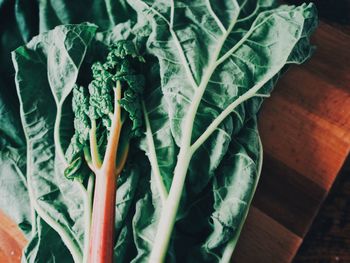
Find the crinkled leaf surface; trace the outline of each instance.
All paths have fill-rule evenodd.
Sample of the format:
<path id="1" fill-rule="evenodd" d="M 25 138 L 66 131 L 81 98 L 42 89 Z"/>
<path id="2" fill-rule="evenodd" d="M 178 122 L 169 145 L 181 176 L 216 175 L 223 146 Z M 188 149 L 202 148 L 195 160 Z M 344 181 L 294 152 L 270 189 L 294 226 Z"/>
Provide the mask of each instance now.
<path id="1" fill-rule="evenodd" d="M 22 263 L 30 263 L 35 262 L 39 263 L 58 262 L 63 262 L 68 263 L 73 262 L 71 255 L 69 251 L 62 241 L 60 237 L 54 229 L 53 229 L 38 216 L 37 216 L 34 223 L 37 226 L 36 229 L 23 252 Z"/>
<path id="2" fill-rule="evenodd" d="M 33 39 L 28 45 L 18 48 L 13 54 L 13 58 L 16 69 L 16 79 L 21 105 L 23 127 L 27 138 L 27 179 L 28 189 L 35 208 L 39 213 L 36 228 L 26 249 L 23 260 L 31 261 L 49 262 L 54 260 L 69 262 L 73 260 L 70 254 L 66 258 L 68 249 L 63 249 L 60 256 L 59 246 L 51 246 L 43 241 L 47 238 L 62 245 L 68 240 L 82 253 L 84 233 L 84 191 L 80 183 L 70 181 L 65 178 L 62 167 L 64 162 L 56 152 L 59 147 L 65 152 L 67 144 L 55 145 L 54 138 L 54 128 L 58 109 L 61 113 L 60 138 L 69 138 L 73 133 L 72 129 L 73 125 L 70 93 L 75 83 L 84 80 L 79 79 L 78 73 L 82 68 L 91 67 L 91 63 L 96 60 L 96 48 L 102 47 L 101 53 L 105 52 L 106 48 L 105 43 L 112 44 L 114 39 L 121 39 L 121 32 L 125 33 L 129 28 L 128 24 L 121 24 L 113 32 L 113 38 L 99 38 L 93 40 L 96 36 L 96 26 L 86 23 L 77 25 L 60 26 Z M 139 169 L 137 165 L 133 165 L 128 162 L 127 167 L 118 180 L 118 189 L 116 199 L 116 207 L 115 230 L 116 242 L 115 257 L 120 258 L 129 258 L 133 253 L 133 235 L 131 223 L 133 214 L 129 213 L 137 187 L 139 178 Z M 90 52 L 86 53 L 89 47 Z"/>
<path id="3" fill-rule="evenodd" d="M 34 38 L 27 46 L 18 48 L 12 55 L 16 70 L 16 82 L 21 105 L 22 122 L 27 141 L 27 181 L 29 194 L 32 202 L 39 215 L 57 231 L 65 234 L 64 243 L 71 242 L 77 247 L 79 253 L 81 253 L 83 236 L 83 201 L 81 189 L 77 184 L 65 179 L 59 165 L 61 161 L 56 155 L 57 149 L 55 149 L 53 131 L 57 109 L 57 104 L 66 90 L 71 89 L 72 78 L 77 77 L 80 64 L 74 64 L 74 60 L 79 62 L 83 59 L 87 47 L 95 34 L 96 26 L 88 24 L 83 24 L 76 26 L 61 26 L 52 31 Z M 61 78 L 61 86 L 57 87 L 55 81 L 49 80 Z M 51 76 L 46 73 L 51 69 L 57 69 L 51 71 Z M 55 93 L 59 87 L 61 92 Z M 62 49 L 56 49 L 57 44 Z"/>
<path id="4" fill-rule="evenodd" d="M 227 153 L 220 164 L 211 182 L 201 194 L 196 197 L 196 202 L 193 202 L 185 218 L 179 220 L 176 230 L 177 234 L 174 239 L 174 245 L 176 253 L 176 258 L 179 262 L 183 258 L 187 258 L 187 262 L 228 262 L 227 254 L 224 256 L 226 247 L 229 242 L 236 244 L 243 223 L 259 178 L 261 167 L 262 157 L 261 159 L 262 150 L 257 131 L 256 122 L 256 118 L 251 118 L 236 135 L 232 140 L 228 148 Z M 197 222 L 189 228 L 188 225 L 193 221 Z M 229 258 L 232 252 L 229 246 L 228 253 Z"/>
<path id="5" fill-rule="evenodd" d="M 176 255 L 189 255 L 194 248 L 198 246 L 200 262 L 218 262 L 224 259 L 225 248 L 229 243 L 235 245 L 234 239 L 238 236 L 259 176 L 261 149 L 257 143 L 256 116 L 263 98 L 269 95 L 278 76 L 287 64 L 304 62 L 310 55 L 312 51 L 308 40 L 316 25 L 316 12 L 313 5 L 303 5 L 299 7 L 283 6 L 276 8 L 274 1 L 177 1 L 145 1 L 131 0 L 131 5 L 137 10 L 139 18 L 142 16 L 151 23 L 152 31 L 147 43 L 147 51 L 158 58 L 160 67 L 161 85 L 161 93 L 156 84 L 148 94 L 158 94 L 158 100 L 146 97 L 145 102 L 151 125 L 159 168 L 166 184 L 169 179 L 167 168 L 172 166 L 172 157 L 164 165 L 163 160 L 169 150 L 176 153 L 186 132 L 186 116 L 193 104 L 198 104 L 198 110 L 193 120 L 192 144 L 200 137 L 214 121 L 221 117 L 221 124 L 215 127 L 213 133 L 205 142 L 200 144 L 191 161 L 178 214 L 178 224 L 174 233 Z M 199 229 L 202 224 L 206 229 L 207 241 L 190 232 L 196 228 L 189 227 L 195 221 Z M 205 211 L 197 216 L 191 216 L 199 207 L 203 198 L 207 200 Z M 144 243 L 139 249 L 140 253 L 147 254 L 152 247 L 152 238 L 145 247 Z M 155 237 L 155 232 L 151 233 L 149 226 L 143 226 L 149 238 Z M 245 192 L 236 192 L 237 186 L 244 186 Z M 254 139 L 248 136 L 250 130 L 254 130 Z M 215 194 L 211 197 L 207 197 L 208 191 Z M 237 143 L 237 136 L 241 136 L 241 142 Z M 186 235 L 191 237 L 184 243 Z M 227 179 L 219 178 L 226 174 Z M 176 145 L 169 143 L 173 139 Z M 189 262 L 196 261 L 192 257 Z M 160 107 L 161 114 L 157 114 Z M 227 167 L 228 161 L 232 165 Z"/>
<path id="6" fill-rule="evenodd" d="M 223 111 L 248 91 L 258 86 L 259 90 L 252 95 L 268 95 L 285 64 L 303 62 L 310 54 L 309 36 L 315 25 L 315 11 L 312 6 L 275 8 L 275 1 L 175 1 L 147 1 L 129 0 L 130 4 L 138 13 L 137 35 L 142 41 L 148 36 L 146 53 L 156 56 L 159 62 L 150 60 L 149 64 L 155 78 L 146 88 L 145 105 L 150 122 L 156 157 L 166 188 L 170 188 L 172 177 L 182 136 L 184 117 L 194 99 L 196 91 L 201 85 L 205 88 L 194 122 L 193 142 L 205 131 L 207 126 Z M 172 243 L 169 249 L 168 261 L 186 262 L 224 262 L 228 244 L 236 242 L 258 179 L 261 160 L 255 116 L 262 101 L 262 97 L 253 97 L 237 106 L 198 150 L 191 162 Z M 17 77 L 22 105 L 22 119 L 31 157 L 28 161 L 28 184 L 36 202 L 50 217 L 54 217 L 73 241 L 81 247 L 83 235 L 82 196 L 80 187 L 64 179 L 53 145 L 53 125 L 56 114 L 55 102 L 62 102 L 69 98 L 62 108 L 63 124 L 61 128 L 62 142 L 71 135 L 69 100 L 71 85 L 79 76 L 84 83 L 87 72 L 83 60 L 92 32 L 65 27 L 67 31 L 58 32 L 59 39 L 50 39 L 50 33 L 44 34 L 16 52 Z M 133 20 L 112 28 L 115 24 L 130 18 L 130 10 L 125 1 L 85 1 L 83 10 L 81 1 L 55 1 L 17 1 L 15 18 L 18 25 L 10 28 L 1 36 L 4 43 L 11 43 L 12 48 L 36 34 L 48 30 L 61 23 L 74 23 L 88 20 L 100 26 L 102 30 L 110 28 L 112 32 L 97 34 L 97 40 L 104 43 L 90 48 L 91 57 L 86 57 L 88 64 L 101 55 L 105 44 L 109 45 L 121 37 L 126 38 L 130 36 Z M 150 253 L 159 215 L 161 204 L 153 173 L 143 157 L 138 157 L 143 164 L 134 166 L 125 172 L 118 181 L 116 229 L 115 259 L 121 262 L 144 262 Z M 25 253 L 24 260 L 43 262 L 72 262 L 68 249 L 64 249 L 58 233 L 36 215 L 35 231 Z M 15 120 L 18 113 L 13 107 L 11 91 L 7 92 L 8 77 L 1 78 L 11 74 L 6 59 L 1 68 L 0 85 L 0 103 L 4 102 L 0 112 L 6 121 L 6 126 L 1 125 L 0 132 L 5 135 L 1 141 L 1 150 L 11 147 L 23 147 L 25 141 Z M 15 183 L 13 187 L 22 192 L 16 197 L 19 205 L 23 199 L 23 206 L 30 207 L 25 201 L 26 183 L 17 167 L 22 167 L 17 158 L 8 159 L 7 151 L 1 154 L 7 159 L 2 164 Z M 19 223 L 29 221 L 30 209 L 17 209 L 12 216 Z M 144 139 L 140 146 L 149 155 L 149 146 Z M 0 5 L 0 12 L 11 5 L 9 0 Z M 32 16 L 33 10 L 39 13 L 39 22 Z M 20 150 L 10 156 L 24 155 Z M 44 240 L 49 240 L 57 245 L 50 245 Z M 85 24 L 77 27 L 89 27 Z"/>
<path id="7" fill-rule="evenodd" d="M 12 159 L 8 160 L 8 147 L 12 148 L 12 152 L 24 152 L 22 159 L 25 163 L 25 138 L 21 125 L 19 109 L 20 108 L 14 80 L 14 71 L 11 59 L 11 51 L 23 44 L 28 42 L 33 36 L 51 29 L 60 24 L 75 23 L 80 23 L 86 21 L 92 22 L 100 26 L 100 30 L 113 29 L 113 34 L 108 34 L 110 39 L 120 36 L 118 28 L 121 28 L 125 32 L 124 26 L 113 27 L 118 23 L 128 20 L 128 24 L 131 24 L 130 16 L 134 16 L 133 12 L 124 0 L 114 1 L 95 0 L 91 1 L 65 1 L 65 0 L 53 1 L 17 0 L 15 1 L 3 0 L 0 4 L 0 103 L 0 146 L 1 156 L 7 156 L 0 164 L 2 171 L 8 171 L 0 174 L 0 180 L 3 182 L 11 181 L 18 191 L 16 197 L 21 198 L 22 202 L 13 202 L 13 210 L 19 211 L 23 211 L 23 219 L 25 216 L 30 224 L 30 219 L 26 215 L 30 206 L 28 197 L 26 203 L 23 197 L 27 195 L 26 189 L 21 184 L 21 180 L 16 179 L 22 176 L 14 172 L 21 170 L 16 168 L 16 164 L 12 163 Z M 17 218 L 12 216 L 12 213 L 6 207 L 7 203 L 2 202 L 0 208 L 4 210 L 17 222 Z M 1 183 L 3 196 L 8 191 L 7 187 L 8 183 Z M 11 164 L 11 173 L 9 169 L 9 161 Z M 69 132 L 72 127 L 68 127 Z M 16 181 L 19 185 L 14 185 Z"/>
<path id="8" fill-rule="evenodd" d="M 172 135 L 170 129 L 170 124 L 167 112 L 167 106 L 166 101 L 162 94 L 159 75 L 159 64 L 154 60 L 152 67 L 149 68 L 149 71 L 146 75 L 147 90 L 145 91 L 144 98 L 148 119 L 151 120 L 150 125 L 150 130 L 145 132 L 151 133 L 154 142 L 158 165 L 160 173 L 163 175 L 163 179 L 166 189 L 169 190 L 171 185 L 172 175 L 176 164 L 176 160 L 178 152 L 178 148 Z M 151 155 L 149 147 L 152 142 L 147 141 L 147 136 L 142 139 L 141 147 L 149 157 Z M 150 58 L 146 61 L 150 61 Z"/>

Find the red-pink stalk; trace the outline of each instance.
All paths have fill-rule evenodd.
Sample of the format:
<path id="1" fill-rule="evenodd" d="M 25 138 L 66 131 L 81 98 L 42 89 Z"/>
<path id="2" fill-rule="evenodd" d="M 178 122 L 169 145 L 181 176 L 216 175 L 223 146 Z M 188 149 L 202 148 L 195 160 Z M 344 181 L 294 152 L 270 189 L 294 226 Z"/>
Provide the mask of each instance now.
<path id="1" fill-rule="evenodd" d="M 126 159 L 127 150 L 123 152 L 121 158 L 122 162 L 116 167 L 117 152 L 122 124 L 121 121 L 121 109 L 118 102 L 121 97 L 121 88 L 119 80 L 115 91 L 115 108 L 112 123 L 110 136 L 108 141 L 105 155 L 103 161 L 102 166 L 94 168 L 95 176 L 96 179 L 95 186 L 90 237 L 88 261 L 90 263 L 112 263 L 113 259 L 114 236 L 115 202 L 117 186 L 116 184 L 117 178 L 123 167 Z M 98 160 L 99 158 L 95 150 L 97 145 L 90 145 L 92 156 L 93 159 Z M 89 142 L 96 142 L 93 133 Z M 95 161 L 95 166 L 99 166 L 99 161 Z"/>

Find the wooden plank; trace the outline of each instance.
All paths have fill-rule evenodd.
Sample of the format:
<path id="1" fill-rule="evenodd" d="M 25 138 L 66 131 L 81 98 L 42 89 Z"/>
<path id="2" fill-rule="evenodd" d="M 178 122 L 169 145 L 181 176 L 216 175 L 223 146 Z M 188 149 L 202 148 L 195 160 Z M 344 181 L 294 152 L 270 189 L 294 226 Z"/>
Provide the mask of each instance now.
<path id="1" fill-rule="evenodd" d="M 9 218 L 0 210 L 0 223 L 1 221 L 0 228 L 0 262 L 9 263 L 15 263 L 20 262 L 23 247 L 26 245 L 27 241 L 22 233 L 14 222 Z"/>
<path id="2" fill-rule="evenodd" d="M 313 40 L 317 46 L 317 50 L 309 62 L 299 67 L 293 67 L 281 80 L 270 98 L 264 104 L 261 114 L 260 129 L 266 152 L 320 185 L 324 189 L 329 190 L 350 149 L 350 53 L 348 49 L 350 45 L 350 37 L 332 28 L 322 22 Z"/>
<path id="3" fill-rule="evenodd" d="M 289 101 L 283 93 L 291 84 L 283 86 L 279 85 L 270 102 L 266 103 L 261 114 L 260 129 L 265 152 L 275 157 L 304 176 L 317 183 L 321 187 L 327 190 L 330 188 L 346 157 L 349 150 L 349 136 L 345 129 L 340 126 L 333 123 L 322 115 L 314 114 L 308 105 L 301 106 Z M 304 75 L 294 75 L 293 79 L 288 78 L 289 83 L 294 83 L 298 79 Z M 289 96 L 294 96 L 291 88 Z M 324 100 L 319 102 L 326 104 L 328 100 Z M 344 97 L 349 97 L 350 94 L 343 94 Z M 287 83 L 285 79 L 281 84 Z"/>
<path id="4" fill-rule="evenodd" d="M 236 249 L 233 256 L 233 262 L 238 263 L 238 262 L 251 263 L 278 263 L 291 261 L 302 240 L 302 239 L 268 216 L 255 207 L 251 207 L 246 223 L 245 228 L 240 238 Z"/>
<path id="5" fill-rule="evenodd" d="M 253 203 L 254 206 L 259 208 L 263 212 L 267 214 L 272 218 L 286 227 L 291 231 L 301 237 L 307 232 L 312 219 L 320 204 L 320 200 L 323 200 L 327 192 L 317 184 L 305 177 L 299 174 L 293 169 L 280 162 L 267 154 L 264 154 L 264 167 L 256 194 Z"/>
<path id="6" fill-rule="evenodd" d="M 312 40 L 313 43 L 317 48 L 313 57 L 308 63 L 302 66 L 302 68 L 306 69 L 323 78 L 328 82 L 334 84 L 347 90 L 349 89 L 349 85 L 350 77 L 349 73 L 350 53 L 349 47 L 350 41 L 350 35 L 335 28 L 325 23 L 321 22 L 317 31 Z"/>

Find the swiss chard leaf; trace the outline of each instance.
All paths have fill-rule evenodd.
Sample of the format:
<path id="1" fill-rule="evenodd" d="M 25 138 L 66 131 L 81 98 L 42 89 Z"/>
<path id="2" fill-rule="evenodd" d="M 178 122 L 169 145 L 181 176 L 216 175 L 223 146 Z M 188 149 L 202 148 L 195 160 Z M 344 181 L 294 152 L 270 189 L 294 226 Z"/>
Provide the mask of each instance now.
<path id="1" fill-rule="evenodd" d="M 22 122 L 27 141 L 27 180 L 29 196 L 33 205 L 39 216 L 49 224 L 53 229 L 59 233 L 62 239 L 69 249 L 76 261 L 81 261 L 84 224 L 83 213 L 83 194 L 80 186 L 65 179 L 62 175 L 61 165 L 62 161 L 57 153 L 61 149 L 59 144 L 55 149 L 54 131 L 56 116 L 60 112 L 62 103 L 75 83 L 79 68 L 88 46 L 95 34 L 96 26 L 88 24 L 83 24 L 75 26 L 61 26 L 52 31 L 34 38 L 27 46 L 18 48 L 12 55 L 16 70 L 16 82 L 21 104 L 21 112 Z"/>
<path id="2" fill-rule="evenodd" d="M 307 40 L 303 35 L 304 29 L 315 28 L 313 6 L 289 7 L 285 6 L 258 14 L 256 10 L 250 15 L 256 18 L 248 28 L 240 27 L 248 15 L 242 12 L 238 3 L 221 19 L 231 21 L 230 25 L 225 26 L 212 11 L 210 4 L 215 7 L 216 3 L 199 4 L 194 1 L 186 5 L 180 1 L 173 4 L 154 1 L 133 1 L 136 8 L 145 14 L 145 19 L 151 20 L 153 29 L 148 42 L 149 51 L 159 58 L 162 89 L 167 104 L 172 133 L 178 146 L 181 144 L 182 133 L 186 130 L 184 126 L 185 116 L 189 109 L 191 103 L 195 98 L 195 91 L 202 88 L 203 94 L 194 123 L 194 130 L 192 141 L 196 140 L 205 130 L 208 125 L 228 106 L 253 87 L 263 87 L 265 83 L 280 71 L 285 64 L 289 62 L 292 51 L 300 53 L 298 59 L 303 62 L 309 55 L 310 49 Z M 237 131 L 241 125 L 238 116 L 234 126 Z M 259 10 L 261 3 L 257 0 L 255 9 Z M 264 89 L 265 95 L 269 92 Z M 239 32 L 238 37 L 234 32 Z"/>
<path id="3" fill-rule="evenodd" d="M 309 37 L 316 25 L 316 12 L 313 5 L 275 7 L 274 1 L 226 1 L 219 3 L 215 1 L 193 1 L 189 3 L 182 1 L 145 1 L 131 0 L 131 4 L 138 12 L 139 20 L 148 20 L 152 28 L 147 44 L 147 51 L 157 57 L 160 65 L 161 93 L 156 84 L 148 94 L 158 94 L 158 104 L 154 104 L 154 99 L 145 99 L 146 108 L 145 113 L 150 120 L 153 139 L 147 140 L 148 145 L 143 147 L 148 153 L 151 164 L 157 162 L 158 172 L 167 186 L 169 179 L 169 173 L 166 169 L 172 166 L 172 159 L 166 163 L 164 169 L 162 160 L 169 150 L 175 152 L 189 141 L 190 148 L 194 153 L 188 168 L 187 176 L 182 195 L 177 220 L 185 220 L 205 190 L 212 184 L 214 192 L 219 184 L 224 182 L 218 179 L 223 160 L 230 157 L 230 146 L 239 134 L 247 128 L 248 123 L 253 122 L 252 127 L 256 130 L 254 120 L 263 98 L 269 95 L 278 76 L 287 64 L 304 62 L 312 53 L 309 42 Z M 227 218 L 233 226 L 230 231 L 219 230 L 220 226 L 216 221 L 205 247 L 207 254 L 215 254 L 215 259 L 219 261 L 224 254 L 225 246 L 233 243 L 239 232 L 239 227 L 244 220 L 251 199 L 254 193 L 255 187 L 247 187 L 244 196 L 234 197 L 235 203 L 229 198 L 235 193 L 229 193 L 226 201 L 226 196 L 212 201 L 213 217 L 218 218 L 222 213 L 225 218 L 219 220 L 222 228 Z M 242 144 L 241 154 L 248 159 L 253 159 L 254 167 L 247 170 L 245 166 L 239 164 L 239 160 L 234 158 L 231 169 L 235 172 L 228 172 L 227 182 L 233 184 L 240 181 L 247 185 L 256 185 L 259 172 L 256 166 L 262 161 L 252 157 L 260 155 L 261 147 L 250 146 L 248 142 Z M 188 243 L 181 248 L 176 247 L 176 252 L 195 246 Z M 156 233 L 151 234 L 149 226 L 144 226 L 150 238 L 155 237 Z M 169 133 L 176 143 L 175 147 L 169 144 Z M 226 203 L 237 207 L 234 211 L 227 208 Z M 179 154 L 176 167 L 186 165 L 181 163 Z M 219 233 L 223 235 L 219 241 L 215 235 Z M 236 187 L 227 186 L 227 192 Z M 242 178 L 231 178 L 240 174 Z M 156 113 L 160 107 L 161 114 Z M 206 220 L 211 221 L 209 215 Z M 177 237 L 176 230 L 173 236 Z M 164 115 L 165 110 L 168 116 Z"/>
<path id="4" fill-rule="evenodd" d="M 29 194 L 35 209 L 38 213 L 37 225 L 34 230 L 29 244 L 25 251 L 24 260 L 62 260 L 58 246 L 52 246 L 43 242 L 46 237 L 61 244 L 65 244 L 71 254 L 65 261 L 81 261 L 84 247 L 84 236 L 87 225 L 84 212 L 90 213 L 85 206 L 86 191 L 80 183 L 67 180 L 64 176 L 62 167 L 66 165 L 60 151 L 65 152 L 68 145 L 67 141 L 63 142 L 63 138 L 69 139 L 73 133 L 72 128 L 73 124 L 70 94 L 78 78 L 78 72 L 84 67 L 91 67 L 91 61 L 96 61 L 97 48 L 103 46 L 101 54 L 105 53 L 106 47 L 121 39 L 121 32 L 126 33 L 129 29 L 128 23 L 118 25 L 111 37 L 105 38 L 100 34 L 96 36 L 96 26 L 86 23 L 77 25 L 60 26 L 33 39 L 28 45 L 18 48 L 13 54 L 13 59 L 16 69 L 16 81 L 21 104 L 22 119 L 28 147 L 27 180 Z M 127 251 L 135 251 L 133 243 L 132 216 L 129 211 L 134 203 L 134 196 L 137 188 L 140 168 L 131 161 L 127 166 L 118 180 L 119 189 L 116 196 L 116 208 L 115 227 L 116 247 L 115 256 L 119 258 L 131 258 Z M 128 81 L 133 81 L 127 76 L 122 76 Z M 128 107 L 128 100 L 123 103 Z M 66 256 L 64 248 L 61 252 Z M 86 54 L 89 47 L 89 54 Z"/>
<path id="5" fill-rule="evenodd" d="M 244 126 L 231 142 L 227 153 L 220 164 L 212 180 L 201 194 L 196 197 L 184 219 L 179 220 L 176 230 L 177 234 L 174 238 L 174 245 L 176 253 L 176 259 L 186 258 L 188 262 L 229 262 L 234 247 L 238 238 L 252 198 L 252 192 L 254 192 L 259 178 L 262 161 L 262 149 L 257 131 L 256 123 L 256 118 L 251 118 Z M 188 225 L 195 220 L 196 224 L 189 228 Z"/>
<path id="6" fill-rule="evenodd" d="M 35 262 L 39 263 L 56 262 L 64 262 L 68 263 L 73 262 L 73 260 L 67 248 L 61 240 L 61 238 L 55 230 L 38 216 L 35 218 L 35 222 L 32 223 L 36 225 L 35 231 L 29 240 L 28 244 L 24 250 L 21 262 L 24 263 L 28 263 Z"/>
<path id="7" fill-rule="evenodd" d="M 146 134 L 141 143 L 141 147 L 146 153 L 149 158 L 156 157 L 155 160 L 151 160 L 153 179 L 156 181 L 160 179 L 162 180 L 165 186 L 164 192 L 168 192 L 170 188 L 172 179 L 172 174 L 176 164 L 176 157 L 178 153 L 178 148 L 171 134 L 169 119 L 167 113 L 167 106 L 165 98 L 162 96 L 162 92 L 160 84 L 159 71 L 159 66 L 156 60 L 146 75 L 147 77 L 146 81 L 148 89 L 144 93 L 146 125 Z M 146 60 L 150 62 L 151 57 Z"/>

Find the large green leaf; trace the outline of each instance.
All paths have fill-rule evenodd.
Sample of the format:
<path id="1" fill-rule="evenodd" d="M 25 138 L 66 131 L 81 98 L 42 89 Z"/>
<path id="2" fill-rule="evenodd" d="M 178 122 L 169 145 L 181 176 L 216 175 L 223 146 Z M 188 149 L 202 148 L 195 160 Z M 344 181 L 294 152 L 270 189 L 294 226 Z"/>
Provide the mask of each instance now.
<path id="1" fill-rule="evenodd" d="M 67 245 L 75 260 L 79 261 L 82 254 L 83 244 L 84 223 L 83 210 L 84 205 L 82 187 L 77 184 L 65 179 L 62 172 L 60 156 L 56 156 L 57 150 L 54 140 L 54 130 L 56 114 L 60 109 L 60 105 L 69 92 L 76 80 L 81 61 L 86 53 L 86 49 L 94 36 L 96 31 L 96 26 L 88 24 L 82 24 L 75 26 L 60 26 L 49 32 L 36 37 L 26 46 L 18 48 L 13 54 L 13 59 L 16 70 L 16 82 L 21 104 L 21 117 L 27 141 L 27 178 L 28 190 L 32 204 L 38 213 L 53 229 L 59 233 L 63 241 Z"/>
<path id="2" fill-rule="evenodd" d="M 36 225 L 35 231 L 32 236 L 29 240 L 28 244 L 23 252 L 22 259 L 21 263 L 27 263 L 38 262 L 36 263 L 61 262 L 69 263 L 74 262 L 69 251 L 62 241 L 60 237 L 57 232 L 53 229 L 38 216 L 36 216 L 34 224 Z"/>
<path id="3" fill-rule="evenodd" d="M 11 147 L 11 152 L 25 152 L 25 137 L 21 126 L 19 108 L 20 108 L 13 76 L 14 76 L 14 71 L 11 60 L 11 51 L 24 43 L 28 42 L 31 38 L 39 33 L 52 29 L 56 26 L 62 24 L 89 21 L 99 25 L 102 30 L 111 29 L 119 22 L 126 21 L 130 24 L 130 16 L 133 16 L 133 12 L 124 0 L 116 1 L 103 0 L 75 1 L 51 1 L 17 0 L 13 1 L 5 0 L 0 1 L 0 117 L 1 121 L 0 128 L 0 154 L 7 157 L 0 164 L 0 169 L 7 172 L 0 173 L 0 182 L 7 182 L 1 184 L 1 192 L 4 196 L 8 191 L 14 187 L 22 189 L 24 197 L 27 192 L 21 183 L 17 178 L 21 178 L 22 174 L 16 174 L 15 164 L 11 165 L 11 173 L 8 164 L 12 159 L 6 160 L 9 158 L 7 147 Z M 25 215 L 30 206 L 28 197 L 26 202 L 21 193 L 19 191 L 16 197 L 21 197 L 23 201 L 13 203 L 13 211 L 22 211 Z M 0 209 L 5 211 L 18 223 L 18 218 L 12 216 L 13 213 L 7 209 L 7 202 L 1 202 Z M 116 32 L 108 34 L 108 38 L 120 37 L 116 26 Z M 69 137 L 70 133 L 64 133 L 62 140 L 63 144 Z M 25 164 L 25 153 L 21 159 Z M 8 186 L 8 182 L 12 182 L 12 188 Z M 30 224 L 30 218 L 27 218 L 27 224 Z M 72 127 L 68 127 L 69 132 Z M 16 181 L 19 185 L 14 185 Z M 65 126 L 64 122 L 61 126 Z"/>
<path id="4" fill-rule="evenodd" d="M 35 38 L 26 45 L 17 49 L 13 54 L 13 59 L 16 69 L 16 81 L 21 104 L 22 120 L 27 142 L 27 181 L 29 194 L 35 210 L 38 214 L 37 225 L 33 223 L 34 231 L 25 253 L 25 260 L 57 260 L 62 257 L 56 254 L 60 247 L 47 245 L 43 240 L 47 237 L 53 242 L 64 243 L 72 254 L 74 259 L 78 263 L 81 259 L 84 247 L 84 239 L 87 223 L 85 219 L 90 214 L 86 205 L 86 191 L 80 183 L 67 180 L 63 174 L 65 163 L 61 153 L 65 151 L 67 147 L 66 141 L 71 137 L 73 125 L 70 94 L 75 83 L 86 81 L 87 77 L 78 75 L 79 71 L 84 71 L 106 51 L 106 46 L 112 45 L 115 41 L 129 35 L 130 27 L 129 23 L 119 24 L 108 34 L 104 32 L 96 35 L 96 26 L 86 23 L 76 25 L 60 26 Z M 129 252 L 134 250 L 133 233 L 131 222 L 133 214 L 129 211 L 134 203 L 134 196 L 137 189 L 139 174 L 139 169 L 134 158 L 130 157 L 125 169 L 118 180 L 118 189 L 116 197 L 115 235 L 116 239 L 115 257 L 122 258 L 130 258 Z M 67 260 L 73 260 L 70 256 Z"/>
<path id="5" fill-rule="evenodd" d="M 155 156 L 157 160 L 151 161 L 151 165 L 153 165 L 152 176 L 153 180 L 160 179 L 156 177 L 163 177 L 161 179 L 165 185 L 166 191 L 169 191 L 172 179 L 172 174 L 176 164 L 176 157 L 178 153 L 178 148 L 171 134 L 169 119 L 167 113 L 167 106 L 165 98 L 162 96 L 162 92 L 160 84 L 159 71 L 159 66 L 157 61 L 153 61 L 153 65 L 149 69 L 146 80 L 147 85 L 144 97 L 145 105 L 145 115 L 149 122 L 149 126 L 146 125 L 146 135 L 141 144 L 141 147 L 149 157 Z M 147 62 L 151 62 L 151 58 L 148 58 Z M 149 147 L 155 146 L 154 149 Z M 158 168 L 159 171 L 155 170 Z"/>
<path id="6" fill-rule="evenodd" d="M 197 196 L 195 201 L 191 206 L 185 218 L 179 220 L 176 230 L 177 234 L 175 237 L 174 244 L 176 251 L 176 257 L 179 262 L 183 258 L 187 258 L 186 262 L 228 262 L 238 238 L 252 198 L 252 192 L 254 192 L 259 178 L 262 161 L 262 150 L 256 125 L 256 118 L 251 118 L 244 126 L 231 142 L 229 146 L 228 151 L 218 168 L 211 182 L 201 194 Z M 190 224 L 195 221 L 197 224 Z"/>
<path id="7" fill-rule="evenodd" d="M 225 2 L 226 9 L 214 2 L 193 2 L 186 4 L 178 1 L 171 5 L 171 1 L 164 3 L 156 1 L 132 1 L 136 9 L 152 23 L 152 33 L 148 41 L 148 48 L 150 52 L 158 57 L 160 65 L 161 85 L 172 134 L 178 146 L 181 146 L 182 134 L 188 125 L 185 118 L 191 104 L 199 104 L 193 123 L 192 142 L 196 140 L 219 115 L 225 109 L 231 104 L 235 104 L 238 98 L 252 89 L 256 90 L 250 97 L 258 95 L 267 96 L 271 90 L 271 85 L 265 85 L 288 63 L 301 63 L 310 55 L 310 46 L 308 42 L 308 36 L 315 26 L 315 11 L 313 6 L 291 7 L 284 6 L 270 11 L 263 11 L 272 6 L 274 1 L 246 1 L 242 3 L 237 3 L 230 1 Z M 189 171 L 190 190 L 196 193 L 200 192 L 210 179 L 226 152 L 232 135 L 240 130 L 246 118 L 255 114 L 258 108 L 251 112 L 241 103 L 233 109 L 234 116 L 225 118 L 206 143 L 202 145 L 194 156 Z M 230 10 L 216 16 L 213 10 Z M 197 179 L 197 174 L 201 174 L 201 180 Z M 155 148 L 164 147 L 156 144 Z M 231 20 L 231 24 L 226 23 Z"/>
<path id="8" fill-rule="evenodd" d="M 153 140 L 147 140 L 148 146 L 144 146 L 151 162 L 156 163 L 160 174 L 165 184 L 169 185 L 169 170 L 174 170 L 173 158 L 169 158 L 167 162 L 162 161 L 169 151 L 177 152 L 184 144 L 189 136 L 191 147 L 195 152 L 189 165 L 185 184 L 182 191 L 180 207 L 176 217 L 179 222 L 186 222 L 186 227 L 196 220 L 191 216 L 200 204 L 205 192 L 209 190 L 217 192 L 219 188 L 224 188 L 225 195 L 217 195 L 211 199 L 207 196 L 207 210 L 198 225 L 213 221 L 213 227 L 207 230 L 208 239 L 205 244 L 200 244 L 200 238 L 186 239 L 179 229 L 180 224 L 175 226 L 174 239 L 179 241 L 175 248 L 176 254 L 182 255 L 196 246 L 203 247 L 200 253 L 216 255 L 211 259 L 203 257 L 201 261 L 215 262 L 223 258 L 225 247 L 228 243 L 233 248 L 248 209 L 248 205 L 253 195 L 259 174 L 257 167 L 262 163 L 259 159 L 261 148 L 246 137 L 246 141 L 238 145 L 234 143 L 250 125 L 256 134 L 255 119 L 263 98 L 269 95 L 280 73 L 287 64 L 304 62 L 312 53 L 308 39 L 316 25 L 316 13 L 313 5 L 275 7 L 274 1 L 193 1 L 146 1 L 132 0 L 130 5 L 137 10 L 140 21 L 149 20 L 152 30 L 147 42 L 147 51 L 158 58 L 160 67 L 161 85 L 161 93 L 158 89 L 158 85 L 152 85 L 151 96 L 145 98 L 146 114 L 150 121 Z M 154 229 L 145 224 L 144 229 L 150 239 L 148 243 L 156 242 Z M 252 166 L 246 167 L 235 154 L 238 150 L 243 161 L 251 159 Z M 237 183 L 246 185 L 244 193 L 235 193 Z M 144 254 L 152 246 L 143 246 L 140 250 Z M 184 166 L 179 155 L 176 167 Z M 230 159 L 231 166 L 225 168 L 222 163 L 226 163 Z M 219 179 L 224 173 L 228 179 Z M 170 145 L 172 140 L 176 142 L 176 146 Z M 151 98 L 157 94 L 158 99 Z M 230 205 L 236 208 L 227 209 Z"/>

